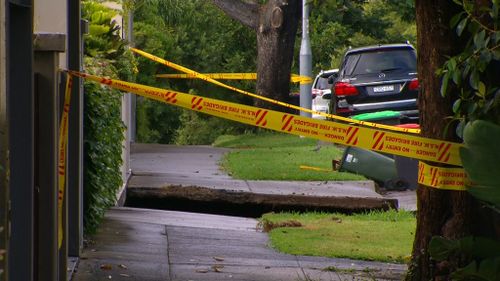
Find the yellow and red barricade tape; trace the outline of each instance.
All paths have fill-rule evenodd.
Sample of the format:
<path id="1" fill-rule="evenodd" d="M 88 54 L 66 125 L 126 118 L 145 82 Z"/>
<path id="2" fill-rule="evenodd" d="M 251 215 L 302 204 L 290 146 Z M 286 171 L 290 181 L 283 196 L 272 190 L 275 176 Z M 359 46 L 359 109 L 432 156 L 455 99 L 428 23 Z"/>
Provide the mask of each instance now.
<path id="1" fill-rule="evenodd" d="M 68 141 L 68 125 L 69 113 L 71 97 L 71 91 L 73 79 L 72 75 L 68 75 L 66 83 L 64 99 L 63 110 L 60 122 L 59 129 L 58 157 L 58 225 L 58 247 L 61 248 L 63 239 L 63 202 L 65 194 L 66 174 L 67 143 Z"/>
<path id="2" fill-rule="evenodd" d="M 209 77 L 213 79 L 224 80 L 257 80 L 257 73 L 203 73 L 203 75 Z M 176 79 L 197 79 L 198 77 L 193 74 L 159 74 L 155 76 L 159 78 Z M 290 80 L 292 83 L 309 84 L 313 82 L 311 77 L 296 75 L 298 74 L 292 74 Z"/>
<path id="3" fill-rule="evenodd" d="M 330 118 L 340 121 L 378 128 L 394 131 L 416 133 L 420 133 L 419 129 L 400 128 L 383 124 L 375 123 L 364 121 L 355 120 L 348 118 L 321 112 L 313 111 L 313 110 L 297 106 L 279 101 L 262 96 L 227 85 L 219 81 L 185 67 L 166 60 L 153 55 L 138 49 L 131 48 L 132 51 L 154 61 L 177 70 L 193 76 L 197 78 L 234 91 L 239 93 L 259 99 L 270 103 L 279 105 L 284 107 L 302 111 L 305 112 L 312 113 Z"/>
<path id="4" fill-rule="evenodd" d="M 133 93 L 169 104 L 227 119 L 273 130 L 351 146 L 355 146 L 375 151 L 394 154 L 422 160 L 460 166 L 461 162 L 458 151 L 461 144 L 447 141 L 436 140 L 408 134 L 404 134 L 391 131 L 363 127 L 352 124 L 347 124 L 309 118 L 297 115 L 229 102 L 168 90 L 77 72 L 70 71 L 70 73 L 120 90 Z"/>
<path id="5" fill-rule="evenodd" d="M 467 177 L 465 172 L 463 168 L 451 168 L 434 166 L 423 162 L 419 161 L 418 172 L 418 183 L 438 189 L 451 190 L 461 191 L 465 190 L 465 186 L 467 183 Z"/>
<path id="6" fill-rule="evenodd" d="M 181 78 L 198 78 L 235 91 L 250 96 L 289 108 L 317 114 L 347 123 L 340 123 L 326 120 L 322 120 L 245 105 L 169 90 L 103 77 L 75 71 L 68 71 L 63 111 L 59 128 L 58 165 L 58 246 L 61 247 L 63 239 L 63 218 L 62 209 L 65 192 L 67 145 L 68 139 L 68 122 L 71 96 L 72 76 L 78 76 L 113 88 L 132 93 L 168 104 L 203 113 L 251 125 L 285 133 L 302 136 L 349 146 L 354 146 L 375 151 L 413 158 L 419 160 L 418 183 L 440 189 L 462 191 L 467 183 L 465 171 L 461 168 L 447 168 L 434 166 L 421 161 L 427 161 L 457 166 L 462 166 L 459 154 L 460 143 L 431 139 L 408 133 L 419 133 L 417 129 L 400 128 L 382 124 L 360 121 L 338 116 L 314 111 L 253 94 L 222 83 L 214 79 L 243 79 L 242 77 L 252 77 L 244 79 L 255 79 L 254 73 L 212 74 L 202 74 L 136 49 L 131 48 L 133 51 L 153 60 L 186 73 L 163 75 L 158 77 Z M 293 82 L 309 83 L 310 77 L 303 77 L 295 75 L 291 77 Z M 300 166 L 304 169 L 321 170 L 316 167 Z"/>

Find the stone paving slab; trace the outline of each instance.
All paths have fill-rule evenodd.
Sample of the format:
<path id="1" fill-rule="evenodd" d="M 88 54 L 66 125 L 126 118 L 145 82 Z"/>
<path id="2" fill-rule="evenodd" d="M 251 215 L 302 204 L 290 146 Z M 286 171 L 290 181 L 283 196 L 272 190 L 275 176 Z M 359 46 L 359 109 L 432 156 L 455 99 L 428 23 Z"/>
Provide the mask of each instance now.
<path id="1" fill-rule="evenodd" d="M 311 182 L 297 181 L 249 181 L 233 179 L 218 167 L 218 163 L 229 149 L 206 146 L 183 146 L 152 144 L 133 144 L 131 155 L 132 176 L 129 181 L 128 186 L 129 198 L 135 198 L 139 201 L 153 199 L 158 201 L 163 200 L 168 204 L 180 200 L 208 203 L 215 201 L 226 202 L 236 202 L 236 204 L 250 203 L 254 204 L 267 202 L 271 206 L 281 206 L 285 209 L 294 204 L 302 208 L 324 208 L 329 205 L 331 209 L 344 210 L 364 210 L 372 208 L 385 209 L 390 207 L 395 208 L 402 207 L 409 210 L 414 210 L 416 205 L 416 196 L 415 191 L 409 191 L 407 196 L 400 197 L 401 193 L 395 193 L 387 196 L 377 193 L 373 181 L 342 181 L 338 182 L 324 181 Z M 398 201 L 402 199 L 403 205 L 398 207 Z M 138 202 L 133 199 L 129 202 Z"/>
<path id="2" fill-rule="evenodd" d="M 256 231 L 256 220 L 249 218 L 225 216 L 223 221 L 218 215 L 202 214 L 190 215 L 188 220 L 185 212 L 174 212 L 149 209 L 127 208 L 114 208 L 105 214 L 109 221 L 126 221 L 132 223 L 144 223 L 166 225 L 190 227 L 196 227 L 206 229 L 214 229 L 215 231 L 230 230 L 235 230 Z M 162 229 L 162 236 L 164 232 Z M 185 235 L 189 235 L 187 232 Z"/>
<path id="3" fill-rule="evenodd" d="M 147 281 L 160 280 L 184 281 L 191 280 L 209 281 L 214 280 L 276 281 L 295 280 L 373 280 L 373 276 L 378 280 L 399 280 L 406 270 L 406 265 L 316 257 L 296 256 L 279 253 L 268 247 L 269 242 L 266 234 L 258 231 L 256 219 L 180 212 L 124 208 L 113 208 L 107 212 L 103 223 L 89 245 L 85 248 L 73 280 L 77 281 L 96 280 L 143 280 Z M 333 267 L 341 271 L 335 272 L 327 271 L 323 269 Z"/>
<path id="4" fill-rule="evenodd" d="M 209 266 L 204 266 L 202 265 L 194 267 L 185 265 L 174 265 L 172 271 L 172 280 L 212 281 L 219 281 L 223 280 L 240 281 L 297 281 L 306 280 L 300 268 L 277 267 L 255 266 L 224 266 L 221 270 L 221 272 L 216 272 Z"/>
<path id="5" fill-rule="evenodd" d="M 397 199 L 398 201 L 398 208 L 401 209 L 409 211 L 415 211 L 417 210 L 416 201 L 417 201 L 416 196 L 416 190 L 408 190 L 404 191 L 390 191 L 383 194 L 384 197 L 387 198 Z"/>
<path id="6" fill-rule="evenodd" d="M 168 244 L 163 225 L 116 219 L 106 217 L 95 236 L 89 241 L 87 246 L 84 250 L 76 271 L 73 276 L 72 281 L 78 281 L 125 280 L 150 281 L 169 280 L 168 251 Z"/>

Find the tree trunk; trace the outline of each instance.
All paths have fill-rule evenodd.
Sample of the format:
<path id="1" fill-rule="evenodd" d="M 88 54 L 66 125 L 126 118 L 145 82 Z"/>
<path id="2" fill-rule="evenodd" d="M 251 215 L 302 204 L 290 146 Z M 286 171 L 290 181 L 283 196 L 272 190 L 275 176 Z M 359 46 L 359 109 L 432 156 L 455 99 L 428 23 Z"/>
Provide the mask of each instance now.
<path id="1" fill-rule="evenodd" d="M 417 226 L 410 269 L 406 280 L 449 280 L 449 273 L 460 266 L 464 266 L 463 261 L 450 260 L 438 263 L 430 259 L 428 248 L 430 240 L 433 236 L 442 236 L 446 238 L 455 239 L 470 235 L 494 233 L 492 219 L 488 217 L 487 211 L 474 199 L 466 192 L 437 190 L 420 184 L 417 193 Z M 433 138 L 441 138 L 447 140 L 460 142 L 455 135 L 454 130 L 450 130 L 445 135 L 444 130 L 448 121 L 445 117 L 452 116 L 452 103 L 457 98 L 456 94 L 450 94 L 443 98 L 440 94 L 441 79 L 435 74 L 436 70 L 442 66 L 447 57 L 454 55 L 461 50 L 464 43 L 459 41 L 454 30 L 449 27 L 450 19 L 459 12 L 458 7 L 450 0 L 416 0 L 416 12 L 418 47 L 418 67 L 421 90 L 419 101 L 420 115 L 420 122 L 423 136 Z"/>
<path id="2" fill-rule="evenodd" d="M 301 1 L 297 0 L 290 0 L 286 1 L 276 0 L 270 0 L 267 4 L 263 5 L 260 12 L 259 22 L 257 30 L 257 48 L 258 54 L 257 68 L 258 78 L 256 87 L 257 94 L 275 99 L 281 101 L 288 101 L 290 89 L 290 72 L 293 58 L 295 38 L 301 11 Z M 258 100 L 255 105 L 270 108 L 269 103 Z M 283 107 L 277 109 L 283 111 Z"/>
<path id="3" fill-rule="evenodd" d="M 277 100 L 288 102 L 290 89 L 290 72 L 293 59 L 295 38 L 297 31 L 298 24 L 301 14 L 302 1 L 298 0 L 268 0 L 267 3 L 260 5 L 256 1 L 228 0 L 212 0 L 212 2 L 229 16 L 256 31 L 258 56 L 257 59 L 257 94 Z M 283 108 L 274 106 L 268 102 L 260 100 L 256 100 L 255 104 L 262 107 L 273 108 L 283 111 Z"/>

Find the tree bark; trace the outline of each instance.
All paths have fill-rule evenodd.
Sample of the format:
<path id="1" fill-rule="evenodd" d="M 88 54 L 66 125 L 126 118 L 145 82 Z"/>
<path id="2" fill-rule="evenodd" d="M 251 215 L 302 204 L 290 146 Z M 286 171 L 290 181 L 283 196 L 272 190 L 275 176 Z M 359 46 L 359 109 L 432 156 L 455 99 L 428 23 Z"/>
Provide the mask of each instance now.
<path id="1" fill-rule="evenodd" d="M 252 29 L 256 30 L 258 22 L 259 8 L 259 4 L 254 1 L 250 1 L 246 2 L 242 1 L 226 0 L 211 0 L 215 5 L 230 17 L 240 22 L 246 26 Z"/>
<path id="2" fill-rule="evenodd" d="M 436 70 L 442 66 L 448 55 L 453 55 L 453 46 L 457 39 L 448 24 L 456 9 L 452 1 L 444 0 L 416 0 L 417 43 L 419 80 L 421 85 L 421 90 L 419 99 L 421 134 L 424 136 L 434 138 L 443 136 L 443 129 L 446 125 L 446 117 L 452 115 L 452 106 L 453 98 L 451 94 L 443 98 L 440 94 L 440 80 L 436 75 Z M 435 235 L 442 235 L 444 231 L 449 235 L 459 235 L 458 231 L 463 233 L 465 225 L 457 221 L 458 217 L 468 217 L 464 213 L 469 208 L 457 209 L 458 205 L 464 205 L 467 195 L 463 192 L 443 191 L 420 185 L 417 190 L 417 227 L 413 249 L 412 262 L 407 280 L 432 280 L 432 276 L 436 273 L 436 266 L 430 259 L 427 249 L 431 238 Z M 449 140 L 455 140 L 450 132 L 443 138 Z"/>
<path id="3" fill-rule="evenodd" d="M 470 235 L 485 235 L 490 236 L 494 231 L 494 224 L 488 211 L 480 206 L 478 202 L 466 192 L 437 190 L 420 184 L 417 190 L 417 226 L 412 256 L 412 261 L 406 280 L 449 280 L 449 273 L 462 266 L 464 261 L 452 260 L 438 263 L 430 259 L 428 248 L 430 240 L 433 236 L 441 236 L 451 239 L 455 239 Z M 421 87 L 421 91 L 419 100 L 421 132 L 424 137 L 437 138 L 459 142 L 453 129 L 446 133 L 444 131 L 448 121 L 445 117 L 452 116 L 452 103 L 457 97 L 456 93 L 442 97 L 440 93 L 441 79 L 435 74 L 437 69 L 441 67 L 448 57 L 454 55 L 461 50 L 465 42 L 461 41 L 457 37 L 454 29 L 450 29 L 449 24 L 451 18 L 459 11 L 457 5 L 448 0 L 416 0 L 416 12 L 418 47 L 418 74 Z"/>
<path id="4" fill-rule="evenodd" d="M 293 59 L 295 38 L 301 13 L 301 0 L 268 0 L 266 4 L 259 5 L 254 2 L 239 0 L 212 0 L 214 4 L 222 10 L 229 16 L 241 22 L 245 25 L 255 30 L 257 38 L 257 83 L 256 88 L 257 94 L 277 100 L 282 101 L 288 101 L 290 89 L 290 73 Z M 256 99 L 255 104 L 260 107 L 273 108 L 283 111 L 283 108 L 274 106 L 268 102 Z M 253 22 L 252 17 L 259 20 Z"/>
<path id="5" fill-rule="evenodd" d="M 276 99 L 280 101 L 288 101 L 290 90 L 290 74 L 293 57 L 294 46 L 297 29 L 301 11 L 301 1 L 297 0 L 279 1 L 281 0 L 271 0 L 265 5 L 261 11 L 257 33 L 257 39 L 258 57 L 257 68 L 258 78 L 256 88 L 257 94 Z M 271 108 L 268 103 L 258 100 L 256 106 Z M 276 109 L 283 111 L 283 108 Z"/>

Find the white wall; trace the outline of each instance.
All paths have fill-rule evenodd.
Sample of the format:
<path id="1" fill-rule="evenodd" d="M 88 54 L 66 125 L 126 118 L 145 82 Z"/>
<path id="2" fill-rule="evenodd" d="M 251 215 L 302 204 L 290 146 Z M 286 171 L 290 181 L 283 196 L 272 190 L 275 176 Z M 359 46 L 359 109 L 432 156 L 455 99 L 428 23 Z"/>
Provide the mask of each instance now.
<path id="1" fill-rule="evenodd" d="M 131 98 L 129 93 L 123 95 L 122 102 L 121 116 L 123 121 L 127 128 L 127 131 L 125 133 L 125 139 L 123 143 L 122 157 L 123 163 L 121 168 L 122 174 L 122 178 L 125 184 L 131 174 L 130 163 L 130 139 L 129 129 L 131 126 Z M 122 9 L 122 5 L 118 3 L 111 1 L 101 3 L 107 7 L 113 9 L 120 13 L 112 19 L 121 27 L 120 35 L 123 39 L 123 28 L 125 28 L 123 25 Z"/>

